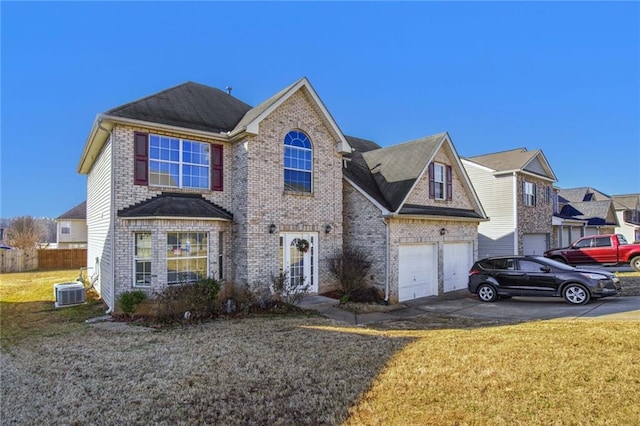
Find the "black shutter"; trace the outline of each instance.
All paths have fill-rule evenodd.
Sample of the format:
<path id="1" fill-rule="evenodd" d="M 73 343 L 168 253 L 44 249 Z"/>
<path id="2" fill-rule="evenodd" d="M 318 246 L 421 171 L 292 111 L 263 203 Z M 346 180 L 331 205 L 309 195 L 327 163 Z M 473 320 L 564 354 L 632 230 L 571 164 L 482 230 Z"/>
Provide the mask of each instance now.
<path id="1" fill-rule="evenodd" d="M 447 164 L 446 169 L 446 197 L 447 201 L 451 201 L 452 199 L 452 166 Z"/>
<path id="2" fill-rule="evenodd" d="M 429 181 L 429 198 L 431 199 L 435 199 L 435 189 L 434 170 L 434 162 L 430 163 L 428 167 Z"/>
<path id="3" fill-rule="evenodd" d="M 134 132 L 134 185 L 148 185 L 148 134 L 138 132 Z"/>
<path id="4" fill-rule="evenodd" d="M 212 145 L 211 148 L 211 189 L 214 191 L 223 191 L 223 145 Z"/>

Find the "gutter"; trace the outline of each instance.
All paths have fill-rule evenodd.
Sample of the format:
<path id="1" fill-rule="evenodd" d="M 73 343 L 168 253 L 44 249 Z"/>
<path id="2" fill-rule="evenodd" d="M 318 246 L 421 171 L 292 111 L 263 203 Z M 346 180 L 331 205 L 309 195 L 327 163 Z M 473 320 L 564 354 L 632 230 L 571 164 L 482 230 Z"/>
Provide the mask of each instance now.
<path id="1" fill-rule="evenodd" d="M 390 247 L 390 235 L 389 224 L 383 216 L 382 220 L 385 227 L 386 236 L 385 241 L 386 246 L 385 255 L 385 287 L 384 300 L 387 305 L 390 297 L 389 290 L 389 285 L 390 287 L 389 281 Z"/>

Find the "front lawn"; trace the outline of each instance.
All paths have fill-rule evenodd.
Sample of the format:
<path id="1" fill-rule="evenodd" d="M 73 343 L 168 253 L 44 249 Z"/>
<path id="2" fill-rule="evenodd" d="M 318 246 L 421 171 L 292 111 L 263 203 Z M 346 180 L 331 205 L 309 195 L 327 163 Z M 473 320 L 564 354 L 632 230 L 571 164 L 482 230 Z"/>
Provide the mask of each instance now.
<path id="1" fill-rule="evenodd" d="M 2 346 L 19 342 L 29 337 L 33 337 L 64 332 L 72 328 L 85 326 L 83 320 L 103 314 L 107 308 L 103 303 L 99 301 L 95 291 L 89 291 L 86 298 L 87 302 L 83 305 L 58 309 L 54 307 L 53 287 L 55 283 L 76 281 L 80 271 L 75 270 L 42 271 L 0 274 L 0 341 Z"/>
<path id="2" fill-rule="evenodd" d="M 45 290 L 32 301 L 22 299 L 17 305 L 34 303 L 36 320 L 30 321 L 29 309 L 17 309 L 21 316 L 5 315 L 6 291 L 7 274 L 2 276 L 2 329 L 19 330 L 0 352 L 2 423 L 35 424 L 50 421 L 60 424 L 322 424 L 383 425 L 416 424 L 639 424 L 640 408 L 636 396 L 640 394 L 640 321 L 558 320 L 489 327 L 456 326 L 454 321 L 448 329 L 430 329 L 428 315 L 420 322 L 385 324 L 384 328 L 347 327 L 323 318 L 310 316 L 262 317 L 243 319 L 221 319 L 207 323 L 158 331 L 123 323 L 84 324 L 82 310 L 63 321 L 55 318 L 62 312 L 84 308 L 51 309 L 52 299 Z M 22 333 L 15 323 L 27 321 L 30 333 Z M 31 283 L 34 292 L 40 281 L 36 273 Z M 41 285 L 51 289 L 48 276 Z M 406 329 L 422 323 L 422 329 Z"/>

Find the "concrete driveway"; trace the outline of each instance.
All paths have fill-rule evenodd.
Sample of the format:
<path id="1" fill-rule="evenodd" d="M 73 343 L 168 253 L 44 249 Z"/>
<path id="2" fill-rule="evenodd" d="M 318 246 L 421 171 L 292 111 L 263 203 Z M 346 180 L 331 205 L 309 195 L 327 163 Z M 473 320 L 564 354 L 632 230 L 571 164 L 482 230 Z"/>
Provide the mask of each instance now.
<path id="1" fill-rule="evenodd" d="M 447 315 L 455 315 L 476 318 L 519 321 L 561 319 L 599 319 L 622 320 L 640 320 L 640 296 L 611 297 L 600 299 L 596 299 L 585 305 L 574 306 L 567 303 L 562 298 L 540 297 L 514 297 L 510 299 L 503 299 L 490 303 L 480 302 L 476 296 L 469 293 L 458 292 L 458 297 L 442 298 L 425 298 L 403 303 L 414 315 L 420 312 L 430 312 Z"/>

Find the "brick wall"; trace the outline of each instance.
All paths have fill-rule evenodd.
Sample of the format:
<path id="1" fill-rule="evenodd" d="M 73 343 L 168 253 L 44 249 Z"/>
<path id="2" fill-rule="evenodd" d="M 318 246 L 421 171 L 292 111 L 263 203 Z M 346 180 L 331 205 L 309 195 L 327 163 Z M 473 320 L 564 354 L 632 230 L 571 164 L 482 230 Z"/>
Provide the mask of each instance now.
<path id="1" fill-rule="evenodd" d="M 547 189 L 552 184 L 547 181 L 530 176 L 517 175 L 517 194 L 518 212 L 517 216 L 518 246 L 518 253 L 523 254 L 523 235 L 531 233 L 546 234 L 548 241 L 552 242 L 552 231 L 553 199 L 546 200 L 545 196 Z M 535 183 L 538 189 L 536 206 L 525 206 L 523 200 L 523 181 Z"/>

